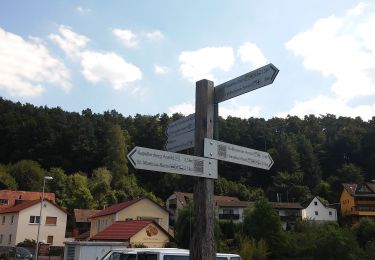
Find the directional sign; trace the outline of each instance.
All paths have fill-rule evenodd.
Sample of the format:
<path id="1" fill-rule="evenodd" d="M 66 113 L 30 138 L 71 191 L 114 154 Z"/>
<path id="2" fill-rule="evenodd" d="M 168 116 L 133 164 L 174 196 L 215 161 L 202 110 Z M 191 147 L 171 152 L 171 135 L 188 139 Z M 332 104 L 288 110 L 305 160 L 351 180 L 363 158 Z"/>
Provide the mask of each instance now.
<path id="1" fill-rule="evenodd" d="M 195 131 L 191 131 L 181 134 L 182 135 L 172 136 L 168 137 L 168 139 L 165 146 L 165 150 L 172 152 L 175 152 L 185 150 L 194 147 L 195 137 Z"/>
<path id="2" fill-rule="evenodd" d="M 204 156 L 210 158 L 236 163 L 240 164 L 254 167 L 268 170 L 272 167 L 273 161 L 269 153 L 252 149 L 231 144 L 222 142 L 215 140 L 205 138 L 204 145 Z"/>
<path id="3" fill-rule="evenodd" d="M 139 147 L 135 147 L 127 156 L 129 160 L 136 169 L 140 169 L 154 171 L 173 173 L 192 176 L 210 178 L 217 179 L 218 174 L 217 171 L 217 161 L 213 159 L 199 157 L 169 152 L 147 148 Z"/>
<path id="4" fill-rule="evenodd" d="M 272 63 L 267 65 L 250 72 L 215 87 L 215 103 L 218 103 L 254 90 L 263 87 L 267 85 L 272 84 L 277 75 L 279 71 Z"/>
<path id="5" fill-rule="evenodd" d="M 169 137 L 170 136 L 175 136 L 180 135 L 187 132 L 193 131 L 195 128 L 195 114 L 190 114 L 192 115 L 187 116 L 175 121 L 168 124 L 166 131 L 166 135 Z"/>

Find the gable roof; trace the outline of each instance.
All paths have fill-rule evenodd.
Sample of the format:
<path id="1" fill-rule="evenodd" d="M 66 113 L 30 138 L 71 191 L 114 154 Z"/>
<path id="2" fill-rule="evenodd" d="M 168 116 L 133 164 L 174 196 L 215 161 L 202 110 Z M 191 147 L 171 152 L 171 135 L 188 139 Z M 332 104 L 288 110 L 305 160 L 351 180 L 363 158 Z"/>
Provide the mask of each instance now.
<path id="1" fill-rule="evenodd" d="M 0 210 L 0 214 L 7 213 L 14 213 L 19 212 L 25 209 L 35 205 L 41 203 L 41 199 L 37 199 L 39 200 L 33 200 L 25 201 L 20 204 Z M 66 210 L 57 205 L 52 201 L 46 200 L 43 201 L 48 202 L 50 203 L 61 210 L 62 211 L 66 213 Z"/>
<path id="2" fill-rule="evenodd" d="M 0 199 L 7 199 L 9 204 L 5 205 L 0 205 L 0 209 L 12 207 L 16 204 L 17 201 L 20 201 L 25 202 L 23 201 L 37 200 L 41 199 L 42 195 L 42 192 L 24 191 L 15 191 L 4 189 L 6 190 L 0 190 Z M 45 192 L 44 195 L 44 199 L 55 202 L 55 193 Z"/>
<path id="3" fill-rule="evenodd" d="M 78 223 L 83 223 L 90 222 L 89 218 L 94 215 L 101 211 L 102 210 L 88 209 L 74 209 L 74 213 L 75 221 Z"/>
<path id="4" fill-rule="evenodd" d="M 185 206 L 189 203 L 188 202 L 193 200 L 193 193 L 179 192 L 174 192 L 175 196 L 176 194 L 176 199 L 184 206 Z M 241 201 L 236 197 L 226 196 L 214 195 L 214 200 L 215 206 L 218 202 L 219 203 L 234 201 Z"/>
<path id="5" fill-rule="evenodd" d="M 292 203 L 276 202 L 271 202 L 272 207 L 276 209 L 301 209 L 303 208 L 300 203 Z"/>
<path id="6" fill-rule="evenodd" d="M 343 183 L 342 185 L 345 190 L 352 196 L 359 197 L 375 197 L 375 184 L 373 183 L 363 183 L 359 184 L 349 183 Z M 366 191 L 364 192 L 361 191 L 361 188 L 364 187 Z"/>
<path id="7" fill-rule="evenodd" d="M 107 215 L 113 214 L 118 212 L 142 200 L 146 199 L 150 201 L 159 207 L 163 210 L 167 212 L 168 212 L 165 208 L 161 206 L 157 203 L 151 199 L 147 197 L 142 197 L 134 199 L 133 199 L 122 202 L 111 206 L 98 212 L 89 218 L 94 218 Z"/>
<path id="8" fill-rule="evenodd" d="M 249 206 L 255 205 L 255 202 L 251 201 L 218 201 L 216 204 L 217 206 L 222 207 L 232 207 L 245 208 Z"/>
<path id="9" fill-rule="evenodd" d="M 144 228 L 150 224 L 154 224 L 163 232 L 169 237 L 171 237 L 169 233 L 167 232 L 160 226 L 152 220 L 129 220 L 125 221 L 117 221 L 92 237 L 91 236 L 90 240 L 111 240 L 124 241 L 128 240 Z"/>

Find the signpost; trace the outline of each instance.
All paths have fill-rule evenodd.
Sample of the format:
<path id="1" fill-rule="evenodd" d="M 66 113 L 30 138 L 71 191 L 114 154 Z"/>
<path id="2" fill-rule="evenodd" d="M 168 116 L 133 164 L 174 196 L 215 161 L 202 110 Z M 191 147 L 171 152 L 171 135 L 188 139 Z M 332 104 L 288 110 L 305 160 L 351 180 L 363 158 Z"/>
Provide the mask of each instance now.
<path id="1" fill-rule="evenodd" d="M 215 103 L 219 103 L 232 98 L 246 93 L 273 83 L 273 82 L 277 75 L 279 71 L 272 63 L 245 74 L 215 87 Z"/>
<path id="2" fill-rule="evenodd" d="M 166 131 L 166 135 L 169 137 L 171 136 L 175 136 L 180 135 L 187 132 L 194 131 L 195 127 L 195 114 L 191 114 L 191 115 L 181 118 L 168 124 Z"/>
<path id="3" fill-rule="evenodd" d="M 169 152 L 147 148 L 141 147 L 134 147 L 133 149 L 127 156 L 129 160 L 136 169 L 140 169 L 153 171 L 173 173 L 213 179 L 217 179 L 217 161 L 213 159 L 181 154 Z"/>
<path id="4" fill-rule="evenodd" d="M 268 170 L 272 167 L 273 161 L 269 153 L 248 148 L 214 140 L 205 138 L 204 143 L 204 157 L 211 158 L 230 162 L 245 165 L 263 169 Z"/>
<path id="5" fill-rule="evenodd" d="M 190 115 L 182 118 L 168 124 L 166 131 L 166 135 L 168 138 L 164 148 L 168 151 L 175 152 L 185 150 L 194 147 L 194 143 L 195 141 L 194 137 L 195 133 L 195 113 Z"/>
<path id="6" fill-rule="evenodd" d="M 195 132 L 193 131 L 189 131 L 191 132 L 187 132 L 180 135 L 168 137 L 168 139 L 165 145 L 165 150 L 172 152 L 175 152 L 185 150 L 194 147 L 194 143 L 195 137 L 194 139 Z"/>
<path id="7" fill-rule="evenodd" d="M 272 63 L 238 77 L 215 87 L 212 81 L 202 80 L 196 82 L 196 96 L 195 113 L 170 123 L 165 131 L 168 138 L 164 151 L 140 147 L 135 147 L 128 155 L 128 159 L 136 169 L 166 172 L 199 177 L 194 186 L 194 224 L 195 230 L 193 234 L 190 246 L 190 259 L 197 260 L 215 259 L 214 234 L 213 230 L 214 216 L 213 201 L 214 179 L 218 179 L 217 166 L 217 160 L 222 160 L 268 170 L 273 166 L 273 160 L 268 153 L 248 148 L 222 142 L 212 139 L 215 131 L 215 139 L 218 139 L 218 103 L 246 93 L 273 83 L 279 71 Z M 176 153 L 175 152 L 194 147 L 194 156 Z"/>

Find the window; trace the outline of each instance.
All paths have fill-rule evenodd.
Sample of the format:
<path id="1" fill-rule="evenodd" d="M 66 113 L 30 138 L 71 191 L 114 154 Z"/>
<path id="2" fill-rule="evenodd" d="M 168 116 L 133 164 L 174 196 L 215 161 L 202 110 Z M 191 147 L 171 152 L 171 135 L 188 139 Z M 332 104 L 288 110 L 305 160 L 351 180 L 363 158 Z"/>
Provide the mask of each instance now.
<path id="1" fill-rule="evenodd" d="M 318 216 L 318 211 L 315 211 L 315 215 Z"/>
<path id="2" fill-rule="evenodd" d="M 48 236 L 47 239 L 47 243 L 49 244 L 53 244 L 53 236 Z"/>
<path id="3" fill-rule="evenodd" d="M 6 217 L 4 215 L 2 219 L 2 223 L 4 226 L 5 222 Z"/>
<path id="4" fill-rule="evenodd" d="M 13 224 L 14 222 L 14 215 L 12 215 L 11 218 L 11 222 L 9 223 Z"/>
<path id="5" fill-rule="evenodd" d="M 29 224 L 38 224 L 40 221 L 40 217 L 38 216 L 30 216 Z"/>
<path id="6" fill-rule="evenodd" d="M 12 238 L 12 234 L 9 234 L 9 239 L 8 244 L 11 244 Z"/>
<path id="7" fill-rule="evenodd" d="M 329 210 L 329 215 L 332 216 L 332 212 L 330 211 Z"/>
<path id="8" fill-rule="evenodd" d="M 2 244 L 3 240 L 3 234 L 0 234 L 0 244 Z"/>
<path id="9" fill-rule="evenodd" d="M 47 216 L 46 219 L 46 223 L 44 224 L 49 225 L 56 225 L 57 221 L 57 217 L 53 217 Z"/>
<path id="10" fill-rule="evenodd" d="M 8 199 L 0 199 L 0 205 L 7 205 L 8 203 Z"/>
<path id="11" fill-rule="evenodd" d="M 314 205 L 317 206 L 318 205 L 317 201 L 314 201 Z"/>

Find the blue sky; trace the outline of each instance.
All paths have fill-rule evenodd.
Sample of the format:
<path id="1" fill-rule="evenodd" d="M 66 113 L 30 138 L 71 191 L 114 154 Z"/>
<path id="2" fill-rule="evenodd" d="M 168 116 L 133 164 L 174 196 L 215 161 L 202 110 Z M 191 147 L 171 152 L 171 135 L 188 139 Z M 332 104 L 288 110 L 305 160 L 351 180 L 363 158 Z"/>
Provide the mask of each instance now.
<path id="1" fill-rule="evenodd" d="M 3 98 L 39 106 L 60 107 L 66 110 L 80 112 L 87 107 L 98 113 L 114 109 L 125 115 L 168 113 L 180 112 L 186 114 L 194 113 L 195 91 L 195 81 L 205 78 L 213 80 L 216 85 L 272 62 L 280 71 L 273 84 L 221 103 L 219 109 L 220 116 L 255 117 L 271 118 L 277 116 L 296 115 L 302 117 L 307 114 L 334 114 L 340 116 L 361 116 L 365 121 L 375 116 L 375 20 L 375 3 L 371 1 L 337 0 L 288 0 L 242 1 L 238 0 L 180 1 L 23 1 L 1 1 L 0 8 L 0 94 Z"/>

